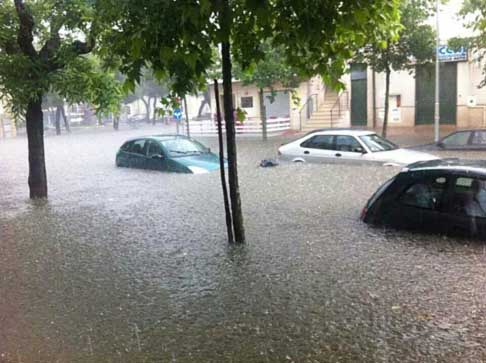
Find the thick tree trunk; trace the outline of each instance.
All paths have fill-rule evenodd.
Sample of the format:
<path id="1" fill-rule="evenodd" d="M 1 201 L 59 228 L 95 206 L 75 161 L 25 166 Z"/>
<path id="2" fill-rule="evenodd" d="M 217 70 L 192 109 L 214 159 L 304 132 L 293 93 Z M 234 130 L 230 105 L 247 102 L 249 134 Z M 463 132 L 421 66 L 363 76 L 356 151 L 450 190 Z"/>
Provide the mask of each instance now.
<path id="1" fill-rule="evenodd" d="M 65 112 L 64 105 L 62 104 L 60 105 L 58 105 L 58 109 L 59 109 L 64 122 L 64 125 L 67 132 L 69 133 L 71 132 L 70 127 L 69 121 L 67 117 Z"/>
<path id="2" fill-rule="evenodd" d="M 262 88 L 260 88 L 259 91 L 260 114 L 260 115 L 262 126 L 262 139 L 263 141 L 267 141 L 267 123 L 266 108 L 264 102 L 264 93 Z"/>
<path id="3" fill-rule="evenodd" d="M 232 68 L 230 50 L 230 42 L 225 40 L 222 44 L 222 72 L 223 70 L 224 107 L 227 142 L 228 166 L 229 185 L 232 211 L 234 235 L 236 243 L 245 243 L 245 234 L 239 189 L 237 165 L 237 153 L 235 135 L 235 129 L 234 114 L 232 98 Z M 229 22 L 228 18 L 230 17 L 228 4 L 228 0 L 224 0 L 223 5 L 222 21 L 226 24 Z"/>
<path id="4" fill-rule="evenodd" d="M 61 116 L 60 112 L 59 107 L 56 108 L 55 125 L 56 131 L 56 135 L 61 135 L 61 129 L 60 120 Z"/>
<path id="5" fill-rule="evenodd" d="M 388 116 L 389 104 L 389 96 L 390 76 L 391 70 L 388 64 L 385 71 L 386 75 L 386 79 L 385 96 L 385 102 L 384 117 L 382 135 L 384 137 L 388 136 L 387 135 Z"/>
<path id="6" fill-rule="evenodd" d="M 217 119 L 218 135 L 219 150 L 220 168 L 220 172 L 224 203 L 227 230 L 228 238 L 229 243 L 234 243 L 233 230 L 232 218 L 230 208 L 227 188 L 224 163 L 224 149 L 222 129 L 222 121 L 220 104 L 219 99 L 219 92 L 218 83 L 216 79 L 214 81 L 216 104 Z"/>
<path id="7" fill-rule="evenodd" d="M 27 135 L 28 139 L 29 163 L 29 176 L 28 180 L 30 191 L 30 199 L 41 198 L 47 198 L 47 180 L 45 163 L 44 144 L 43 122 L 42 103 L 42 97 L 40 94 L 35 101 L 30 101 L 27 107 L 26 120 Z"/>
<path id="8" fill-rule="evenodd" d="M 157 97 L 154 97 L 153 102 L 153 113 L 152 124 L 154 125 L 156 124 L 157 112 Z"/>

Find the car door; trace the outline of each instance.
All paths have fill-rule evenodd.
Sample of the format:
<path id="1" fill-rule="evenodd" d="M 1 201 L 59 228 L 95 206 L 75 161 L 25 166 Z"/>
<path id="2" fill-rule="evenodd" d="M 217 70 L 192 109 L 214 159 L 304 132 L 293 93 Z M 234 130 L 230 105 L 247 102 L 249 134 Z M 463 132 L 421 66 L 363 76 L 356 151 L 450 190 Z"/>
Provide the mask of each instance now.
<path id="1" fill-rule="evenodd" d="M 144 169 L 146 166 L 146 150 L 145 146 L 146 144 L 146 140 L 144 139 L 140 139 L 134 141 L 130 150 L 129 163 L 129 167 L 134 168 Z"/>
<path id="2" fill-rule="evenodd" d="M 336 161 L 347 163 L 359 163 L 363 162 L 364 149 L 355 137 L 347 135 L 335 135 L 335 148 L 336 150 L 334 154 Z"/>
<path id="3" fill-rule="evenodd" d="M 458 233 L 469 236 L 474 235 L 486 236 L 486 180 L 468 175 L 459 175 L 453 180 L 451 189 L 449 194 L 448 213 L 447 221 L 448 231 L 452 233 Z"/>
<path id="4" fill-rule="evenodd" d="M 149 140 L 147 150 L 147 159 L 146 161 L 147 169 L 154 170 L 158 170 L 162 171 L 167 169 L 167 159 L 164 155 L 164 153 L 159 143 L 153 140 Z"/>
<path id="5" fill-rule="evenodd" d="M 486 130 L 478 130 L 474 131 L 470 141 L 470 145 L 471 149 L 484 150 L 486 150 Z"/>
<path id="6" fill-rule="evenodd" d="M 446 137 L 441 141 L 439 145 L 444 149 L 451 150 L 460 150 L 469 147 L 472 135 L 472 131 L 458 131 Z"/>
<path id="7" fill-rule="evenodd" d="M 448 183 L 450 182 L 448 177 L 443 175 L 432 175 L 412 179 L 402 188 L 384 217 L 388 224 L 407 229 L 425 231 L 441 232 L 443 226 L 440 222 L 444 215 L 445 198 L 447 194 Z"/>
<path id="8" fill-rule="evenodd" d="M 335 158 L 336 151 L 334 147 L 334 135 L 329 135 L 315 135 L 309 138 L 300 144 L 300 150 L 301 156 L 305 160 L 311 162 L 333 162 Z"/>

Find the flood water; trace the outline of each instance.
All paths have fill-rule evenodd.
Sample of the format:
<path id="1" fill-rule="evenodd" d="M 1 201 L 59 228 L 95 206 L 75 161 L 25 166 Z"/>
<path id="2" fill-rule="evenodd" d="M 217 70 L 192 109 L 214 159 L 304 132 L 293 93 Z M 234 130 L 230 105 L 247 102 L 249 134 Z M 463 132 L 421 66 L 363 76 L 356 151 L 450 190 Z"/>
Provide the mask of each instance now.
<path id="1" fill-rule="evenodd" d="M 482 242 L 372 228 L 358 221 L 361 208 L 377 187 L 399 169 L 371 166 L 317 165 L 283 165 L 273 168 L 257 168 L 261 158 L 272 157 L 283 138 L 273 138 L 265 145 L 256 139 L 241 138 L 238 145 L 241 192 L 248 243 L 242 247 L 227 245 L 219 174 L 186 175 L 116 168 L 113 161 L 117 148 L 130 136 L 154 133 L 152 128 L 117 132 L 105 131 L 46 137 L 47 169 L 49 184 L 49 203 L 29 202 L 27 184 L 27 147 L 25 138 L 0 141 L 0 362 L 297 362 L 486 362 L 486 246 Z M 217 151 L 216 138 L 200 139 Z M 471 152 L 468 156 L 482 158 L 484 154 Z"/>

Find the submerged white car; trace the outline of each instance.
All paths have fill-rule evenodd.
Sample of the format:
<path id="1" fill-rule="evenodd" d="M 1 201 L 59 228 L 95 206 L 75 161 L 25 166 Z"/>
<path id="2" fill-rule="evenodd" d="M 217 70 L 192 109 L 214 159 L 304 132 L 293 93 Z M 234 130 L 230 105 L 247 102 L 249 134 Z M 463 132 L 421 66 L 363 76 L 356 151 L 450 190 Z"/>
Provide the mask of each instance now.
<path id="1" fill-rule="evenodd" d="M 324 162 L 331 163 L 335 162 L 356 163 L 372 162 L 395 166 L 406 165 L 417 162 L 438 159 L 436 156 L 422 152 L 400 148 L 396 145 L 373 132 L 360 130 L 346 129 L 330 129 L 321 131 L 317 130 L 308 134 L 297 140 L 281 146 L 278 150 L 279 160 L 283 161 L 300 162 Z"/>

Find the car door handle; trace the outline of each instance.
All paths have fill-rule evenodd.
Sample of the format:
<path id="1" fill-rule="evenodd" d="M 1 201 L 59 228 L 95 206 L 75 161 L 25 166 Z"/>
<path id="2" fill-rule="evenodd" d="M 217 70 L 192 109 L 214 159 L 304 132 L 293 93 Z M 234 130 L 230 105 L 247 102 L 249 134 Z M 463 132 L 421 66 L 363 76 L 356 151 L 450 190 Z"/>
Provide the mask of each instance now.
<path id="1" fill-rule="evenodd" d="M 310 154 L 310 152 L 308 151 L 304 151 L 304 154 Z"/>
<path id="2" fill-rule="evenodd" d="M 340 153 L 336 153 L 335 155 L 336 157 L 340 157 L 343 155 Z"/>

